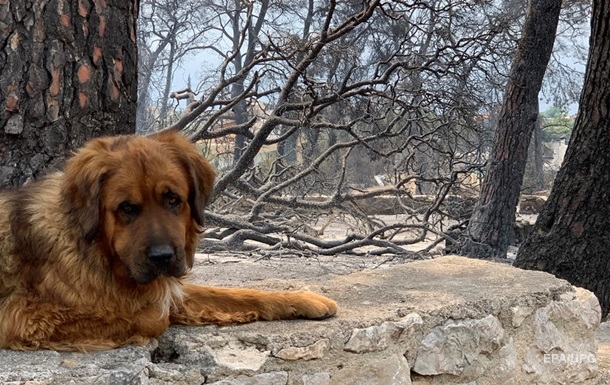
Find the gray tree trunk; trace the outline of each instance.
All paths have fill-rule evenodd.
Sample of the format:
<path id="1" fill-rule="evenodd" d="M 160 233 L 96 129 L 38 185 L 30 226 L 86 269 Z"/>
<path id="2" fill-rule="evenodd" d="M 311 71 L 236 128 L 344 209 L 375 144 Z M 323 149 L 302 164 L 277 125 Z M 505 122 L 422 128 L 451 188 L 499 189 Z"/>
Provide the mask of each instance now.
<path id="1" fill-rule="evenodd" d="M 136 24 L 138 1 L 106 2 L 86 2 L 75 0 L 61 2 L 45 0 L 0 1 L 0 40 L 3 48 L 0 53 L 0 186 L 17 186 L 49 169 L 56 169 L 62 167 L 65 157 L 91 137 L 109 134 L 133 133 L 135 129 L 135 117 L 137 82 L 136 76 Z"/>
<path id="2" fill-rule="evenodd" d="M 530 0 L 520 42 L 512 65 L 486 174 L 481 187 L 481 194 L 468 226 L 461 250 L 462 254 L 481 258 L 506 257 L 508 245 L 513 236 L 513 226 L 516 208 L 524 175 L 529 145 L 538 115 L 538 95 L 554 43 L 561 5 L 561 0 Z"/>

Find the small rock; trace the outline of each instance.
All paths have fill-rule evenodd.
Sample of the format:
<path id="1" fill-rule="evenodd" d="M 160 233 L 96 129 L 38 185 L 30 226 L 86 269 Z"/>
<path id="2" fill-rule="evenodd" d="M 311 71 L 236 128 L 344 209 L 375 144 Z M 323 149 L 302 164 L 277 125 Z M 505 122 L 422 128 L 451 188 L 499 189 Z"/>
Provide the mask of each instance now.
<path id="1" fill-rule="evenodd" d="M 373 326 L 366 328 L 357 328 L 353 330 L 350 338 L 344 347 L 344 350 L 355 353 L 364 353 L 385 350 L 393 342 L 397 341 L 404 331 L 408 331 L 423 324 L 422 317 L 415 313 L 411 313 L 399 321 L 395 322 L 387 321 L 378 326 Z"/>
<path id="2" fill-rule="evenodd" d="M 519 327 L 525 319 L 527 317 L 532 314 L 534 310 L 532 307 L 526 306 L 515 306 L 510 309 L 512 313 L 512 326 L 515 327 Z"/>
<path id="3" fill-rule="evenodd" d="M 205 383 L 206 378 L 205 377 L 198 368 L 189 368 L 182 365 L 162 363 L 155 365 L 150 365 L 149 370 L 149 377 L 148 381 L 149 385 L 167 385 L 165 384 L 182 385 L 201 384 Z"/>
<path id="4" fill-rule="evenodd" d="M 290 361 L 299 360 L 311 360 L 321 358 L 328 352 L 330 345 L 330 341 L 327 339 L 321 339 L 313 344 L 305 347 L 291 347 L 285 348 L 279 351 L 275 356 L 282 359 Z"/>
<path id="5" fill-rule="evenodd" d="M 248 370 L 257 371 L 264 365 L 271 351 L 261 351 L 253 346 L 233 346 L 229 345 L 214 351 L 214 359 L 217 365 L 236 371 L 243 370 Z"/>
<path id="6" fill-rule="evenodd" d="M 393 356 L 368 361 L 366 365 L 350 367 L 346 367 L 335 374 L 331 377 L 330 385 L 407 385 L 411 384 L 409 363 L 402 355 L 391 355 Z"/>
<path id="7" fill-rule="evenodd" d="M 288 381 L 288 373 L 283 371 L 279 371 L 277 372 L 273 372 L 260 374 L 253 376 L 248 376 L 242 375 L 232 379 L 227 379 L 212 383 L 209 385 L 286 385 Z"/>
<path id="8" fill-rule="evenodd" d="M 330 383 L 330 374 L 325 372 L 321 372 L 323 373 L 319 373 L 308 375 L 302 375 L 303 385 L 329 385 Z"/>

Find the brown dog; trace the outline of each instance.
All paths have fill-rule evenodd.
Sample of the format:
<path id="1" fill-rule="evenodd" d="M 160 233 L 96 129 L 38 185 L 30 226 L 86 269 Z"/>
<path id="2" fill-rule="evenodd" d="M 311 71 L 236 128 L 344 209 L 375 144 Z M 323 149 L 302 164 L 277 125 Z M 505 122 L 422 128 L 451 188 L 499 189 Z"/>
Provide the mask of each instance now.
<path id="1" fill-rule="evenodd" d="M 83 350 L 112 348 L 131 343 L 142 344 L 162 334 L 171 323 L 191 325 L 241 323 L 254 321 L 300 318 L 322 319 L 336 314 L 336 303 L 328 298 L 306 291 L 286 292 L 267 292 L 255 290 L 208 287 L 186 283 L 181 279 L 193 265 L 195 250 L 203 221 L 203 209 L 212 191 L 215 174 L 210 165 L 182 135 L 166 132 L 152 137 L 124 136 L 96 139 L 89 142 L 68 161 L 64 173 L 55 173 L 19 190 L 0 194 L 0 348 L 27 349 Z"/>

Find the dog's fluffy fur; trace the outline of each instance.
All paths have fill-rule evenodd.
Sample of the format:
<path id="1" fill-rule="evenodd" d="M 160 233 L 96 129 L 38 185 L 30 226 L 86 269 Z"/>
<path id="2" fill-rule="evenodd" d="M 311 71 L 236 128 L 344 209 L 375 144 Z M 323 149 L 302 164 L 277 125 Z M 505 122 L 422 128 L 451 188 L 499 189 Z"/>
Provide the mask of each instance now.
<path id="1" fill-rule="evenodd" d="M 207 287 L 184 282 L 183 277 L 193 265 L 194 253 L 203 221 L 203 209 L 212 191 L 215 174 L 212 167 L 181 134 L 167 132 L 149 137 L 123 136 L 95 139 L 89 142 L 68 161 L 64 173 L 55 173 L 20 189 L 0 194 L 0 348 L 25 349 L 86 350 L 112 348 L 131 343 L 142 344 L 162 334 L 171 323 L 192 325 L 240 323 L 253 321 L 298 318 L 322 319 L 336 313 L 336 303 L 328 298 L 309 292 L 265 292 L 256 290 Z"/>

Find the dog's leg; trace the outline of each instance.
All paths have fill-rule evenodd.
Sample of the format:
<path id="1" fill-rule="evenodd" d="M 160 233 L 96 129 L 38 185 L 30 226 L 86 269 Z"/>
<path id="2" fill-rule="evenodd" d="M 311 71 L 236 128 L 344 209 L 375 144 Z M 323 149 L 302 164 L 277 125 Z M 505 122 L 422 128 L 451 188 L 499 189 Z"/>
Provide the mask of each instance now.
<path id="1" fill-rule="evenodd" d="M 168 314 L 163 314 L 163 309 L 154 303 L 137 311 L 131 310 L 123 312 L 118 310 L 108 311 L 101 307 L 65 307 L 51 301 L 23 297 L 11 301 L 0 313 L 0 348 L 10 348 L 16 350 L 26 350 L 49 349 L 61 351 L 87 351 L 112 349 L 129 344 L 143 345 L 162 334 L 170 324 Z"/>
<path id="2" fill-rule="evenodd" d="M 191 325 L 243 323 L 259 320 L 273 320 L 303 318 L 312 319 L 323 319 L 333 316 L 337 310 L 337 304 L 332 300 L 323 296 L 307 291 L 291 291 L 269 292 L 251 289 L 208 287 L 190 284 L 185 284 L 184 289 L 185 295 L 181 304 L 177 304 L 170 315 L 172 323 Z"/>

